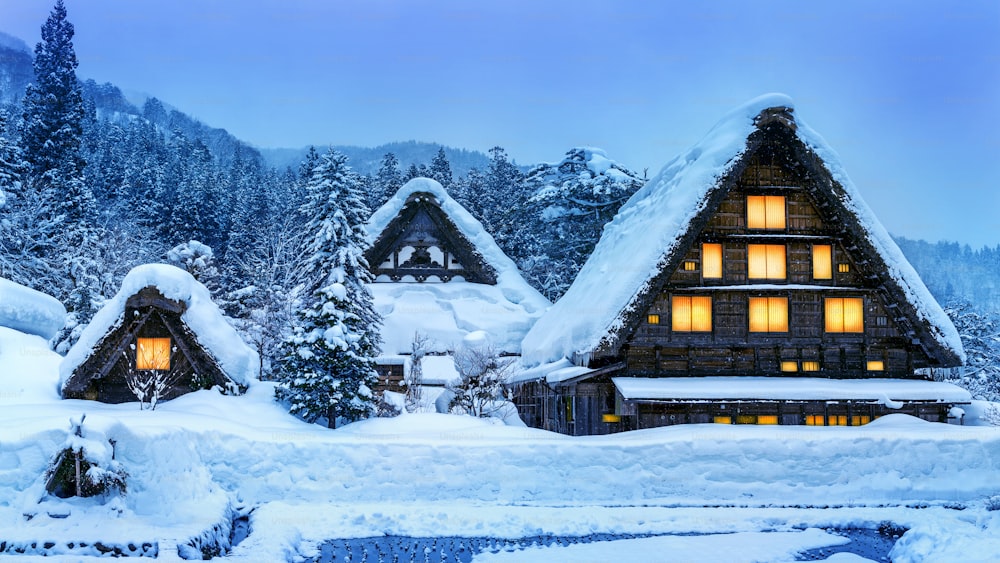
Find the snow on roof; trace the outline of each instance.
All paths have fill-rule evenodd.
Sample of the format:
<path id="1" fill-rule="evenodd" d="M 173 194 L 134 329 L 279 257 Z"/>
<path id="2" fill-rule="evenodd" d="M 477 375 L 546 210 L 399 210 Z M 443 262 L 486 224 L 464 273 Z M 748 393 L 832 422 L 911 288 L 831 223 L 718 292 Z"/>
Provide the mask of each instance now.
<path id="1" fill-rule="evenodd" d="M 428 193 L 434 196 L 437 204 L 497 274 L 496 286 L 461 281 L 409 283 L 403 282 L 382 282 L 369 284 L 377 310 L 383 317 L 383 354 L 409 353 L 414 332 L 418 331 L 431 337 L 437 352 L 453 351 L 466 335 L 477 330 L 486 330 L 501 351 L 515 353 L 520 352 L 520 343 L 529 329 L 551 304 L 524 280 L 513 261 L 503 252 L 478 220 L 448 194 L 440 183 L 426 178 L 415 178 L 406 183 L 391 199 L 374 213 L 366 226 L 367 242 L 373 244 L 407 203 L 408 198 L 415 193 Z"/>
<path id="2" fill-rule="evenodd" d="M 40 336 L 46 339 L 51 339 L 65 325 L 66 309 L 56 298 L 0 277 L 0 326 L 7 327 L 25 333 Z"/>
<path id="3" fill-rule="evenodd" d="M 878 401 L 889 406 L 895 401 L 905 400 L 968 403 L 972 398 L 968 391 L 948 383 L 917 380 L 883 379 L 855 379 L 845 380 L 818 378 L 773 377 L 714 377 L 646 378 L 616 377 L 611 380 L 625 399 L 632 400 L 650 399 L 655 400 L 718 400 L 727 399 L 750 400 L 838 400 Z"/>
<path id="4" fill-rule="evenodd" d="M 709 194 L 746 150 L 748 137 L 756 130 L 755 118 L 768 108 L 793 108 L 793 100 L 782 94 L 768 94 L 750 101 L 730 112 L 698 143 L 672 160 L 622 207 L 612 222 L 605 226 L 601 239 L 566 294 L 534 325 L 522 344 L 523 362 L 527 367 L 564 358 L 587 358 L 609 336 L 623 328 L 624 320 L 658 274 L 693 220 L 704 210 Z M 873 214 L 843 170 L 838 157 L 822 138 L 797 119 L 795 133 L 804 144 L 816 153 L 845 192 L 844 205 L 856 215 L 872 244 L 885 260 L 890 274 L 916 309 L 921 319 L 928 322 L 937 341 L 965 360 L 958 332 L 886 231 Z"/>
<path id="5" fill-rule="evenodd" d="M 165 298 L 184 303 L 187 307 L 181 318 L 207 352 L 216 360 L 224 373 L 236 383 L 246 385 L 259 375 L 259 359 L 256 351 L 248 347 L 236 331 L 226 320 L 220 309 L 213 301 L 207 288 L 192 277 L 188 272 L 167 264 L 146 264 L 133 269 L 124 277 L 120 291 L 98 311 L 60 364 L 60 388 L 68 381 L 74 370 L 88 359 L 104 336 L 122 323 L 127 300 L 146 287 L 155 287 Z"/>

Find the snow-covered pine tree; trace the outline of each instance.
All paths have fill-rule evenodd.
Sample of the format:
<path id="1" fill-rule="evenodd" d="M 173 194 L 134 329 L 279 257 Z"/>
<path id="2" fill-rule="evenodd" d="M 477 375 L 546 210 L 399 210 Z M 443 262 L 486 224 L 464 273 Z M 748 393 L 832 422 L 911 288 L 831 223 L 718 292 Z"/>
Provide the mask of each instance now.
<path id="1" fill-rule="evenodd" d="M 613 218 L 619 209 L 645 182 L 638 174 L 609 159 L 603 150 L 591 148 L 575 148 L 568 151 L 562 161 L 556 164 L 541 164 L 529 171 L 524 181 L 530 199 L 514 213 L 518 218 L 513 222 L 522 228 L 513 234 L 516 239 L 509 245 L 511 256 L 531 283 L 550 300 L 556 300 L 566 291 L 595 247 L 605 224 Z"/>
<path id="2" fill-rule="evenodd" d="M 945 306 L 945 310 L 958 331 L 967 357 L 966 365 L 958 368 L 936 369 L 932 370 L 934 379 L 948 381 L 966 389 L 972 394 L 974 399 L 996 402 L 1000 402 L 1000 316 L 996 312 L 979 310 L 972 303 L 959 299 L 951 302 Z"/>
<path id="3" fill-rule="evenodd" d="M 400 172 L 398 159 L 394 153 L 388 152 L 383 157 L 380 167 L 375 176 L 373 189 L 369 196 L 369 205 L 370 209 L 376 209 L 385 203 L 388 199 L 394 195 L 403 184 L 402 176 Z"/>
<path id="4" fill-rule="evenodd" d="M 6 203 L 8 192 L 12 195 L 19 190 L 22 176 L 26 168 L 26 164 L 19 146 L 9 139 L 8 125 L 10 121 L 8 113 L 0 108 L 0 209 L 3 209 Z"/>
<path id="5" fill-rule="evenodd" d="M 453 177 L 451 167 L 443 147 L 441 147 L 436 155 L 433 159 L 429 168 L 429 177 L 437 181 L 447 190 L 451 190 L 453 186 Z"/>
<path id="6" fill-rule="evenodd" d="M 279 382 L 275 392 L 278 399 L 289 403 L 291 412 L 311 422 L 325 417 L 330 428 L 335 427 L 337 419 L 355 420 L 372 416 L 376 403 L 373 390 L 378 378 L 373 366 L 378 349 L 380 320 L 374 308 L 372 297 L 365 284 L 373 280 L 363 255 L 365 244 L 363 225 L 369 213 L 363 202 L 357 177 L 346 163 L 346 157 L 331 149 L 314 169 L 307 187 L 307 199 L 301 210 L 307 216 L 305 258 L 300 269 L 307 282 L 308 294 L 298 312 L 292 335 L 284 342 L 276 376 Z"/>
<path id="7" fill-rule="evenodd" d="M 96 309 L 103 268 L 97 247 L 102 236 L 96 225 L 97 214 L 95 198 L 84 180 L 84 161 L 81 155 L 83 124 L 85 113 L 81 90 L 74 71 L 78 64 L 72 42 L 74 29 L 66 17 L 66 10 L 62 0 L 58 0 L 41 30 L 42 40 L 36 45 L 34 65 L 35 81 L 27 87 L 24 103 L 22 141 L 28 169 L 25 191 L 31 191 L 37 203 L 28 222 L 36 225 L 31 247 L 38 260 L 28 266 L 46 265 L 41 271 L 26 272 L 31 278 L 31 285 L 51 293 L 64 302 L 69 312 L 66 329 L 56 337 L 57 349 L 67 347 L 75 340 L 76 328 L 89 321 Z"/>

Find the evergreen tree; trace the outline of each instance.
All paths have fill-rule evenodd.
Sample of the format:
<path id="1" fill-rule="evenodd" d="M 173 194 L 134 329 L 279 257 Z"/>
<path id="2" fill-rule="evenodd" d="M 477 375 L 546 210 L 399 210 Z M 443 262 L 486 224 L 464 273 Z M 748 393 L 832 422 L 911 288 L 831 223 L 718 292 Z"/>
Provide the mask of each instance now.
<path id="1" fill-rule="evenodd" d="M 100 300 L 100 272 L 104 269 L 97 245 L 103 237 L 96 225 L 97 213 L 94 197 L 84 178 L 84 162 L 81 152 L 85 110 L 80 87 L 75 74 L 77 63 L 72 41 L 74 30 L 66 18 L 66 11 L 62 0 L 58 0 L 41 31 L 42 40 L 35 48 L 35 82 L 27 87 L 24 105 L 22 141 L 28 166 L 26 191 L 35 202 L 25 222 L 34 225 L 30 248 L 37 260 L 29 260 L 29 267 L 38 267 L 37 271 L 29 271 L 32 286 L 54 294 L 66 304 L 69 314 L 65 331 L 56 337 L 57 350 L 68 347 L 96 309 L 96 301 Z"/>
<path id="2" fill-rule="evenodd" d="M 403 180 L 399 168 L 399 161 L 394 153 L 389 152 L 384 155 L 381 165 L 375 177 L 374 188 L 371 198 L 370 208 L 374 210 L 381 206 L 391 197 L 396 193 L 403 184 Z"/>
<path id="3" fill-rule="evenodd" d="M 19 190 L 22 176 L 25 171 L 26 167 L 20 147 L 8 139 L 8 129 L 9 117 L 6 111 L 0 109 L 0 210 L 4 207 L 9 193 L 12 197 Z"/>
<path id="4" fill-rule="evenodd" d="M 446 190 L 451 190 L 453 186 L 453 178 L 450 164 L 448 160 L 443 147 L 441 147 L 431 163 L 429 170 L 429 177 L 439 182 Z"/>
<path id="5" fill-rule="evenodd" d="M 310 292 L 298 312 L 292 335 L 285 341 L 276 375 L 279 383 L 275 391 L 278 399 L 289 402 L 291 412 L 311 422 L 325 417 L 330 428 L 334 427 L 338 418 L 353 420 L 372 416 L 376 402 L 372 390 L 377 381 L 373 357 L 378 352 L 380 319 L 374 309 L 372 298 L 365 284 L 374 281 L 363 256 L 365 242 L 363 226 L 370 213 L 363 202 L 357 177 L 346 164 L 346 157 L 331 149 L 314 169 L 307 187 L 307 199 L 301 211 L 307 216 L 305 258 L 300 268 Z"/>

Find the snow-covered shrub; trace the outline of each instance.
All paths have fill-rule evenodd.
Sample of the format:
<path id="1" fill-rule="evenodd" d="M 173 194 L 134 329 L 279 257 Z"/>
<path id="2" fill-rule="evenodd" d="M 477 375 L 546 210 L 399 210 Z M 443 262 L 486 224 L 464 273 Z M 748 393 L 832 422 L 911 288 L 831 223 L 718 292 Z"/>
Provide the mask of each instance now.
<path id="1" fill-rule="evenodd" d="M 78 421 L 70 421 L 71 428 L 63 448 L 54 458 L 46 472 L 46 492 L 60 498 L 123 495 L 126 491 L 127 473 L 122 465 L 114 459 L 113 444 L 102 436 L 90 438 L 84 435 L 83 426 L 85 415 Z"/>
<path id="2" fill-rule="evenodd" d="M 422 358 L 433 348 L 431 339 L 426 335 L 415 331 L 411 346 L 410 366 L 405 375 L 402 384 L 406 388 L 405 401 L 405 407 L 408 412 L 415 412 L 420 407 L 422 395 L 423 374 L 422 367 Z"/>
<path id="3" fill-rule="evenodd" d="M 945 306 L 945 311 L 951 319 L 959 333 L 967 358 L 965 365 L 959 368 L 939 369 L 931 370 L 935 380 L 950 382 L 966 389 L 972 394 L 974 399 L 996 402 L 1000 400 L 1000 317 L 992 311 L 985 311 L 966 301 L 954 301 Z M 994 425 L 1000 425 L 998 420 Z M 1000 418 L 999 414 L 994 418 Z"/>
<path id="4" fill-rule="evenodd" d="M 985 507 L 987 511 L 1000 511 L 1000 495 L 995 495 L 988 498 L 986 502 Z"/>
<path id="5" fill-rule="evenodd" d="M 501 358 L 497 350 L 489 341 L 488 335 L 482 331 L 476 331 L 469 334 L 464 340 L 454 356 L 455 367 L 460 376 L 458 381 L 448 385 L 447 389 L 454 394 L 449 406 L 452 412 L 465 413 L 478 417 L 488 417 L 504 403 L 504 389 L 512 367 L 513 361 Z"/>

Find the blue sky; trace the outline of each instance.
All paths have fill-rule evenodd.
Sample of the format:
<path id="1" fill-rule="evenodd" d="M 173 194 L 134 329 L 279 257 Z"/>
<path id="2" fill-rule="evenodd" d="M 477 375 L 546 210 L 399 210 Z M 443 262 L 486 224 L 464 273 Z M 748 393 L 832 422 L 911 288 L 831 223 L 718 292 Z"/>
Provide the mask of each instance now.
<path id="1" fill-rule="evenodd" d="M 796 99 L 797 113 L 839 151 L 849 174 L 890 232 L 916 238 L 955 240 L 975 246 L 1000 244 L 1000 168 L 992 164 L 1000 157 L 1000 1 L 890 2 L 761 0 L 754 2 L 547 1 L 313 0 L 66 0 L 70 20 L 75 24 L 80 76 L 151 94 L 208 123 L 260 147 L 291 147 L 325 143 L 367 145 L 413 139 L 484 151 L 499 144 L 521 164 L 557 160 L 572 146 L 599 146 L 628 167 L 651 174 L 700 137 L 730 108 L 765 92 L 781 91 Z M 53 0 L 0 0 L 0 29 L 34 45 Z"/>

